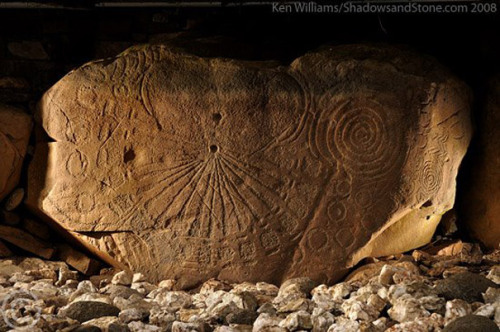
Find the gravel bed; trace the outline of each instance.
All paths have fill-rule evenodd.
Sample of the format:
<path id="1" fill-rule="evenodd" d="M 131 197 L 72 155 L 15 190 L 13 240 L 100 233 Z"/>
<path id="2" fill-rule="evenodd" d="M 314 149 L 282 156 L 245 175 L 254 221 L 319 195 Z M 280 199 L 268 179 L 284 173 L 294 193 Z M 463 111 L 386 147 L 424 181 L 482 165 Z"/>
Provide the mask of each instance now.
<path id="1" fill-rule="evenodd" d="M 233 284 L 215 279 L 208 280 L 197 289 L 189 290 L 177 289 L 175 280 L 164 280 L 156 284 L 150 283 L 142 274 L 106 269 L 96 276 L 84 277 L 69 268 L 65 263 L 20 257 L 0 260 L 0 296 L 2 307 L 1 331 L 166 331 L 271 332 L 304 331 L 346 332 L 357 331 L 468 331 L 500 331 L 500 290 L 497 285 L 500 281 L 500 250 L 484 255 L 477 245 L 457 241 L 439 244 L 404 255 L 375 259 L 359 267 L 343 281 L 333 285 L 318 285 L 308 278 L 298 278 L 285 281 L 280 287 L 266 282 Z"/>

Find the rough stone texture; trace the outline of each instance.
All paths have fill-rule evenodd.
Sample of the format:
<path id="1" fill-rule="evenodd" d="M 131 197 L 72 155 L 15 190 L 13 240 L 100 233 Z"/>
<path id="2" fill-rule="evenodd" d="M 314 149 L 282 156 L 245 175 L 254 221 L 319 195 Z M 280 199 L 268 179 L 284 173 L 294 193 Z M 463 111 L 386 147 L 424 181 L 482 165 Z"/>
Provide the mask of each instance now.
<path id="1" fill-rule="evenodd" d="M 400 49 L 358 45 L 324 48 L 296 59 L 287 67 L 265 62 L 248 62 L 191 56 L 157 45 L 130 49 L 114 59 L 92 62 L 70 73 L 45 94 L 40 105 L 40 119 L 47 133 L 56 142 L 38 144 L 30 173 L 29 204 L 57 222 L 111 263 L 141 272 L 153 280 L 177 279 L 179 287 L 189 287 L 212 277 L 233 281 L 280 281 L 295 276 L 307 276 L 317 281 L 332 282 L 363 257 L 401 252 L 426 243 L 430 238 L 442 214 L 452 207 L 455 194 L 455 177 L 470 138 L 468 89 L 432 60 Z"/>
<path id="2" fill-rule="evenodd" d="M 64 308 L 61 308 L 60 313 L 64 313 L 64 315 L 80 322 L 85 322 L 97 318 L 107 316 L 118 316 L 120 310 L 113 306 L 106 303 L 95 301 L 78 301 L 71 304 Z"/>
<path id="3" fill-rule="evenodd" d="M 31 132 L 32 124 L 31 117 L 20 110 L 6 105 L 0 104 L 0 200 L 2 200 L 10 191 L 14 189 L 18 182 L 21 172 L 21 167 L 23 162 Z"/>
<path id="4" fill-rule="evenodd" d="M 486 292 L 489 287 L 495 288 L 499 287 L 494 282 L 481 275 L 470 272 L 466 272 L 462 273 L 456 274 L 448 278 L 439 281 L 436 285 L 436 292 L 448 300 L 453 299 L 461 299 L 468 302 L 479 301 L 482 299 L 482 293 Z"/>
<path id="5" fill-rule="evenodd" d="M 89 275 L 95 273 L 100 268 L 101 264 L 96 260 L 76 250 L 67 244 L 63 244 L 58 246 L 58 251 L 59 257 L 71 266 L 83 273 Z"/>
<path id="6" fill-rule="evenodd" d="M 500 331 L 496 324 L 488 318 L 476 315 L 468 315 L 457 319 L 446 326 L 443 330 L 443 332 L 493 332 Z"/>
<path id="7" fill-rule="evenodd" d="M 54 255 L 55 251 L 50 244 L 44 242 L 36 238 L 30 234 L 18 228 L 8 226 L 0 225 L 0 238 L 8 242 L 13 244 L 22 249 L 44 258 L 49 259 Z"/>
<path id="8" fill-rule="evenodd" d="M 500 243 L 500 224 L 499 220 L 500 212 L 500 160 L 499 156 L 500 150 L 500 132 L 497 125 L 500 121 L 500 74 L 491 83 L 483 116 L 478 122 L 478 146 L 479 144 L 478 152 L 474 157 L 469 180 L 470 185 L 464 186 L 463 204 L 463 220 L 470 234 L 475 238 L 490 248 L 497 248 Z"/>
<path id="9" fill-rule="evenodd" d="M 447 262 L 448 269 L 459 265 L 469 271 L 480 271 L 491 276 L 500 260 L 500 249 L 467 263 L 454 259 L 465 254 L 441 249 L 453 255 L 443 256 L 435 251 L 446 244 L 438 241 L 433 248 L 425 249 L 430 260 L 398 265 L 395 257 L 385 257 L 386 266 L 376 274 L 362 276 L 330 286 L 322 284 L 311 289 L 312 282 L 306 278 L 296 278 L 285 281 L 279 289 L 276 285 L 260 282 L 255 283 L 245 282 L 233 284 L 211 278 L 190 292 L 176 291 L 162 287 L 166 282 L 151 284 L 144 275 L 134 275 L 130 286 L 110 283 L 129 279 L 124 273 L 103 269 L 98 277 L 106 275 L 112 278 L 106 283 L 96 283 L 90 278 L 79 275 L 63 262 L 46 261 L 35 258 L 0 259 L 0 293 L 4 298 L 5 318 L 0 320 L 0 331 L 9 330 L 3 323 L 24 324 L 38 320 L 33 328 L 18 330 L 35 332 L 56 331 L 92 331 L 93 325 L 105 332 L 186 331 L 242 332 L 261 331 L 302 331 L 323 332 L 327 331 L 350 332 L 358 331 L 383 332 L 410 332 L 439 331 L 450 326 L 451 331 L 468 331 L 467 326 L 476 327 L 476 331 L 497 331 L 495 324 L 500 327 L 500 292 L 498 288 L 487 288 L 482 297 L 471 303 L 454 298 L 447 301 L 432 285 L 440 284 L 445 274 L 437 276 L 427 266 Z M 385 279 L 390 266 L 397 269 L 391 280 Z M 139 293 L 135 287 L 137 283 L 150 285 Z M 19 302 L 15 294 L 22 295 L 27 301 Z M 34 302 L 23 296 L 38 298 Z M 420 274 L 414 273 L 414 269 L 421 270 Z M 60 278 L 63 271 L 66 277 Z"/>
<path id="10" fill-rule="evenodd" d="M 24 197 L 25 193 L 23 188 L 16 188 L 10 195 L 6 201 L 4 207 L 6 211 L 11 211 L 15 209 L 21 204 Z"/>

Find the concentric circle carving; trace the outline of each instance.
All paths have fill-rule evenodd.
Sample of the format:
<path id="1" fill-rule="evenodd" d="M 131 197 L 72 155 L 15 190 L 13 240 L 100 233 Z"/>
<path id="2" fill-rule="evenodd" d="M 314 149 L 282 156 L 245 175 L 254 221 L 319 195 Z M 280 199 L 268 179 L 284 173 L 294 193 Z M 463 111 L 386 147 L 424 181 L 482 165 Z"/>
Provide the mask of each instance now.
<path id="1" fill-rule="evenodd" d="M 327 105 L 323 104 L 324 109 L 314 127 L 315 146 L 321 155 L 327 158 L 335 160 L 351 174 L 357 176 L 361 176 L 375 180 L 382 179 L 403 163 L 405 155 L 403 148 L 404 137 L 400 127 L 398 130 L 398 113 L 390 107 L 362 97 L 355 97 L 347 99 L 332 101 Z"/>
<path id="2" fill-rule="evenodd" d="M 425 200 L 430 196 L 438 192 L 441 187 L 442 181 L 442 166 L 439 162 L 434 162 L 431 160 L 427 160 L 423 162 L 420 168 L 420 174 L 418 179 L 419 183 L 419 191 L 418 200 Z"/>
<path id="3" fill-rule="evenodd" d="M 333 154 L 338 153 L 339 157 L 343 160 L 346 167 L 350 169 L 353 173 L 374 177 L 381 177 L 390 172 L 398 163 L 401 158 L 401 148 L 397 133 L 392 132 L 391 127 L 388 125 L 382 110 L 374 105 L 365 103 L 349 103 L 351 107 L 340 110 L 337 114 L 338 120 L 335 127 L 331 128 L 328 139 L 329 146 Z"/>
<path id="4" fill-rule="evenodd" d="M 327 213 L 330 220 L 334 225 L 337 225 L 346 219 L 347 211 L 344 203 L 342 202 L 333 202 L 328 206 Z"/>
<path id="5" fill-rule="evenodd" d="M 430 161 L 426 161 L 423 166 L 422 171 L 421 184 L 425 191 L 429 193 L 436 192 L 439 188 L 441 181 L 441 175 L 438 168 L 433 166 Z"/>
<path id="6" fill-rule="evenodd" d="M 318 228 L 313 228 L 307 233 L 306 237 L 307 245 L 309 249 L 314 251 L 318 251 L 323 249 L 328 245 L 329 239 L 328 235 L 325 230 Z"/>

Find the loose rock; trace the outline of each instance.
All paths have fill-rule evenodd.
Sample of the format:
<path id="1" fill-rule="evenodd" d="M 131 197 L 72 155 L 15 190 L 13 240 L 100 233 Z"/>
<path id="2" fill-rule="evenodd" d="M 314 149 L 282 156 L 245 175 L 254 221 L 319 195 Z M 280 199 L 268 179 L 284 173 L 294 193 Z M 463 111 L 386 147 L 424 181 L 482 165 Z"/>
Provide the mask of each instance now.
<path id="1" fill-rule="evenodd" d="M 496 332 L 500 331 L 500 330 L 496 324 L 486 317 L 474 315 L 466 315 L 468 316 L 461 317 L 455 320 L 446 326 L 443 330 L 443 332 Z"/>
<path id="2" fill-rule="evenodd" d="M 437 293 L 449 300 L 454 299 L 461 299 L 468 302 L 481 301 L 482 299 L 482 294 L 490 287 L 496 288 L 498 287 L 495 283 L 481 275 L 469 272 L 457 274 L 446 279 L 437 281 L 435 289 Z"/>
<path id="3" fill-rule="evenodd" d="M 120 310 L 114 306 L 106 303 L 101 302 L 89 301 L 78 301 L 70 304 L 66 307 L 61 308 L 59 312 L 60 315 L 63 315 L 76 320 L 82 323 L 90 320 L 96 318 L 107 316 L 118 316 Z"/>

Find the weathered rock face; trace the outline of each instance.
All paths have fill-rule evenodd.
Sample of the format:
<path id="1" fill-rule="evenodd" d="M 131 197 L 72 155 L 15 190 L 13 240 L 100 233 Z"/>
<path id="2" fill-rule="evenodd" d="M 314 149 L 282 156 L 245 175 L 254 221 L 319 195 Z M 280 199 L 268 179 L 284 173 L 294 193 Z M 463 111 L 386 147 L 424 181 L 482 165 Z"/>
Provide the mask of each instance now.
<path id="1" fill-rule="evenodd" d="M 18 183 L 21 172 L 21 168 L 26 152 L 31 131 L 32 123 L 31 117 L 20 110 L 12 107 L 0 104 L 0 200 L 2 200 Z"/>
<path id="2" fill-rule="evenodd" d="M 70 73 L 45 94 L 40 106 L 41 120 L 46 131 L 56 142 L 38 144 L 35 161 L 31 167 L 30 204 L 60 224 L 109 260 L 145 274 L 154 280 L 174 278 L 187 287 L 212 277 L 231 280 L 261 280 L 277 282 L 295 276 L 307 276 L 324 283 L 339 277 L 344 269 L 368 255 L 381 255 L 403 251 L 423 244 L 429 240 L 442 214 L 454 204 L 456 172 L 470 139 L 468 90 L 432 60 L 399 49 L 358 45 L 327 48 L 299 57 L 288 68 L 269 63 L 242 62 L 216 58 L 201 58 L 179 53 L 159 45 L 131 49 L 115 59 L 90 63 Z M 43 182 L 36 174 L 47 174 Z"/>
<path id="3" fill-rule="evenodd" d="M 464 187 L 464 192 L 462 205 L 464 212 L 463 219 L 471 235 L 490 248 L 497 248 L 500 243 L 500 155 L 500 132 L 497 125 L 500 121 L 500 75 L 491 81 L 489 93 L 484 116 L 479 122 L 478 139 L 479 148 L 471 168 L 470 186 Z"/>

